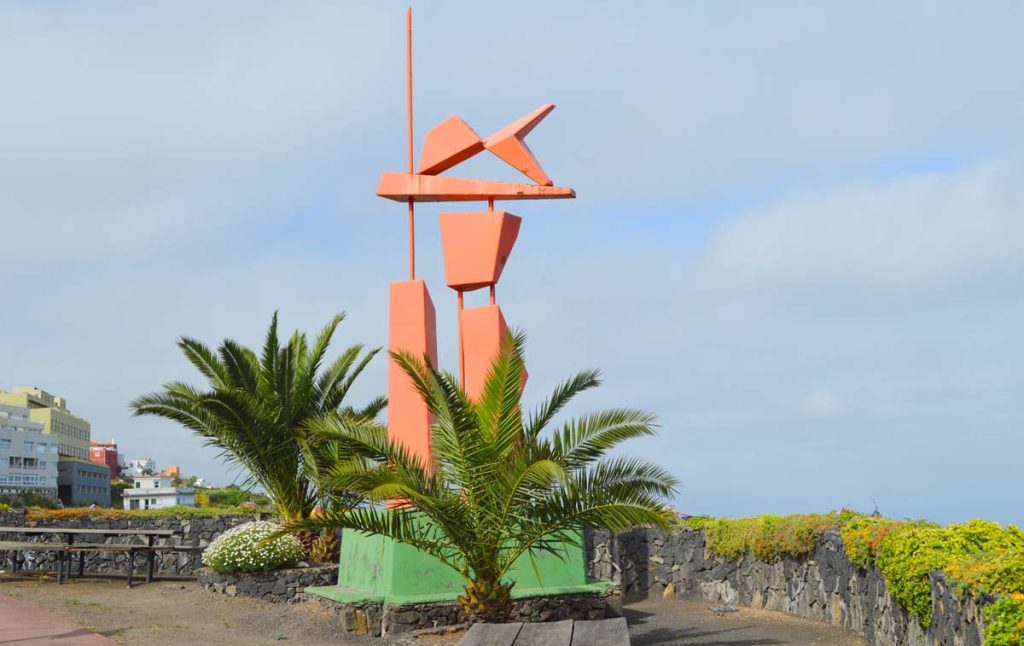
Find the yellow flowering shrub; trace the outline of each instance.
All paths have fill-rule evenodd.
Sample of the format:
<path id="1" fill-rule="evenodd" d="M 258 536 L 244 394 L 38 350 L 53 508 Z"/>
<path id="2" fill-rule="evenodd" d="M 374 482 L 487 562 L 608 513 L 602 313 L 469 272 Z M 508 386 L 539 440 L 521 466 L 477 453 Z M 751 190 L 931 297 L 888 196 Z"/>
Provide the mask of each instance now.
<path id="1" fill-rule="evenodd" d="M 819 537 L 827 531 L 836 530 L 860 514 L 844 511 L 825 514 L 806 514 L 785 516 L 769 515 L 735 519 L 691 519 L 683 523 L 705 530 L 707 548 L 712 555 L 728 558 L 741 558 L 749 551 L 761 560 L 772 562 L 784 556 L 801 556 L 812 552 Z"/>
<path id="2" fill-rule="evenodd" d="M 944 571 L 948 567 L 971 557 L 1013 549 L 1024 549 L 1024 534 L 1015 527 L 1004 529 L 999 523 L 980 520 L 973 520 L 966 523 L 940 527 L 908 524 L 891 531 L 882 538 L 875 557 L 876 565 L 882 573 L 892 596 L 917 618 L 926 629 L 931 623 L 931 593 L 928 573 L 935 571 Z"/>

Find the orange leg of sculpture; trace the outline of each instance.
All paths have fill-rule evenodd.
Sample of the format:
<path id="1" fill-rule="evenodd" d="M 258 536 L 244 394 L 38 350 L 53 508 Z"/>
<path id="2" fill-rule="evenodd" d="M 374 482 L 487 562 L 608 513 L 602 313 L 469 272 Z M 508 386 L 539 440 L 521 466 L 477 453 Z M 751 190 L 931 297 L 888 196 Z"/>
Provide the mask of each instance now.
<path id="1" fill-rule="evenodd" d="M 483 391 L 484 384 L 492 363 L 508 333 L 508 328 L 499 305 L 493 304 L 481 307 L 465 309 L 461 310 L 463 344 L 464 348 L 464 367 L 463 387 L 470 399 L 477 400 Z M 524 368 L 523 387 L 529 375 Z"/>
<path id="2" fill-rule="evenodd" d="M 390 286 L 390 315 L 389 346 L 392 351 L 404 350 L 418 357 L 428 357 L 436 368 L 437 364 L 435 309 L 424 281 L 420 280 L 392 282 Z M 432 417 L 426 404 L 407 375 L 392 358 L 389 363 L 388 396 L 388 431 L 391 438 L 403 444 L 428 465 L 432 464 L 430 441 L 430 428 Z"/>
<path id="3" fill-rule="evenodd" d="M 457 317 L 458 339 L 459 365 L 459 379 L 461 384 L 465 385 L 465 352 L 463 332 L 463 326 L 462 315 L 464 308 L 464 293 L 460 289 L 457 293 Z"/>
<path id="4" fill-rule="evenodd" d="M 459 362 L 460 381 L 471 400 L 479 397 L 490 366 L 507 334 L 507 326 L 496 302 L 496 286 L 518 235 L 521 219 L 505 211 L 493 211 L 493 203 L 489 203 L 488 212 L 443 212 L 439 216 L 447 285 L 458 292 Z M 464 309 L 463 292 L 488 287 L 490 305 L 484 307 Z"/>

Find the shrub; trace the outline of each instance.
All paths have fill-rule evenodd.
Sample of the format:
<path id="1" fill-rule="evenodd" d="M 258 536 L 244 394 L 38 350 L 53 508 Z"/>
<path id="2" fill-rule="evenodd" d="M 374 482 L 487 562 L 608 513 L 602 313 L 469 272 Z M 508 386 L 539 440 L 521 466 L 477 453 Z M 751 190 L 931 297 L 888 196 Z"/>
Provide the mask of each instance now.
<path id="1" fill-rule="evenodd" d="M 849 521 L 842 527 L 841 531 L 845 552 L 850 560 L 855 566 L 865 569 L 876 565 L 876 558 L 883 538 L 891 532 L 910 526 L 925 527 L 938 527 L 937 525 L 924 521 L 914 521 L 896 520 L 879 517 L 860 516 Z"/>
<path id="2" fill-rule="evenodd" d="M 984 609 L 983 613 L 986 623 L 984 632 L 985 646 L 1019 646 L 1024 643 L 1024 593 L 1013 593 L 999 598 L 990 606 Z"/>
<path id="3" fill-rule="evenodd" d="M 9 511 L 13 509 L 11 506 L 5 503 L 0 502 L 0 512 Z"/>
<path id="4" fill-rule="evenodd" d="M 881 539 L 875 559 L 877 566 L 882 573 L 892 596 L 927 628 L 931 620 L 931 594 L 928 573 L 934 571 L 943 571 L 947 567 L 974 555 L 1024 547 L 1024 534 L 1016 528 L 1003 529 L 998 523 L 979 520 L 973 520 L 963 524 L 956 524 L 943 528 L 908 523 L 888 533 Z"/>
<path id="5" fill-rule="evenodd" d="M 947 580 L 961 589 L 993 594 L 1008 593 L 1017 593 L 1024 594 L 1024 546 L 1013 548 L 997 548 L 995 552 L 973 555 L 948 565 L 944 569 Z M 1009 527 L 1007 532 L 1020 531 L 1013 527 Z"/>
<path id="6" fill-rule="evenodd" d="M 298 539 L 291 535 L 282 535 L 272 538 L 273 534 L 281 529 L 277 523 L 263 521 L 255 521 L 235 527 L 217 537 L 203 553 L 203 563 L 220 573 L 243 572 L 250 573 L 274 570 L 299 559 L 302 555 L 302 546 Z"/>
<path id="7" fill-rule="evenodd" d="M 692 518 L 683 522 L 692 527 L 705 529 L 708 552 L 718 556 L 728 558 L 742 558 L 749 550 L 759 559 L 771 562 L 785 556 L 801 556 L 812 552 L 819 537 L 827 531 L 838 529 L 859 514 L 844 510 L 825 514 L 808 514 L 787 516 L 769 515 L 736 519 L 699 519 L 695 525 Z"/>
<path id="8" fill-rule="evenodd" d="M 165 508 L 149 510 L 135 510 L 127 511 L 122 509 L 78 507 L 74 508 L 52 509 L 30 508 L 27 512 L 26 516 L 28 520 L 37 520 L 56 519 L 60 520 L 73 519 L 123 519 L 157 517 L 205 517 L 225 515 L 252 515 L 254 510 L 240 507 L 201 508 L 185 506 L 173 506 Z"/>
<path id="9" fill-rule="evenodd" d="M 0 496 L 0 504 L 4 504 L 14 509 L 26 509 L 32 507 L 53 508 L 57 507 L 55 500 L 34 491 L 23 491 L 21 492 Z"/>
<path id="10" fill-rule="evenodd" d="M 714 518 L 707 516 L 691 516 L 684 519 L 680 519 L 677 521 L 679 526 L 688 527 L 695 530 L 705 529 L 707 526 L 716 521 Z"/>

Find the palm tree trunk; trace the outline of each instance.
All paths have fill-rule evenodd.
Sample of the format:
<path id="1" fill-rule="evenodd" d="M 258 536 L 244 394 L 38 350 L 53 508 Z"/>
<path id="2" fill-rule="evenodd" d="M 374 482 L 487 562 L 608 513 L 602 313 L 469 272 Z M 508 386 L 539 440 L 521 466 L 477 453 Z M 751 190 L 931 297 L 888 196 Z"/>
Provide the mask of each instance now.
<path id="1" fill-rule="evenodd" d="M 478 577 L 464 587 L 465 594 L 457 598 L 470 622 L 495 623 L 503 623 L 508 621 L 511 611 L 511 592 L 514 582 L 508 583 L 502 582 L 491 577 Z"/>

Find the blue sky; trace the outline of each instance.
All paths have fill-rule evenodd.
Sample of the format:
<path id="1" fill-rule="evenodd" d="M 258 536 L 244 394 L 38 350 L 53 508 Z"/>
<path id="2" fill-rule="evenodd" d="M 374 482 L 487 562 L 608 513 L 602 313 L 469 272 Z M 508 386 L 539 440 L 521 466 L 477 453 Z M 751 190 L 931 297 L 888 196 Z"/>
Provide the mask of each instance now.
<path id="1" fill-rule="evenodd" d="M 432 2 L 415 4 L 416 147 L 427 129 L 455 112 L 485 135 L 546 101 L 559 105 L 529 140 L 554 182 L 577 188 L 578 200 L 515 204 L 524 226 L 497 292 L 508 320 L 529 332 L 530 402 L 577 368 L 601 367 L 605 386 L 579 400 L 575 412 L 620 404 L 647 408 L 661 416 L 662 434 L 629 449 L 669 467 L 682 481 L 677 507 L 687 512 L 733 515 L 854 508 L 951 522 L 977 516 L 1024 524 L 1021 484 L 1024 416 L 1024 128 L 1020 3 L 829 3 L 515 3 Z M 0 5 L 0 230 L 6 311 L 0 336 L 0 386 L 36 385 L 65 396 L 99 438 L 115 438 L 130 456 L 146 455 L 222 483 L 235 478 L 202 443 L 168 422 L 130 417 L 127 402 L 171 379 L 197 380 L 173 344 L 178 335 L 258 343 L 275 308 L 287 329 L 317 330 L 335 311 L 348 312 L 337 343 L 386 344 L 387 281 L 405 278 L 404 209 L 373 196 L 379 171 L 405 169 L 403 3 L 8 3 Z M 442 363 L 455 362 L 454 294 L 443 285 L 435 206 L 419 209 L 419 266 L 437 305 Z M 501 163 L 480 156 L 459 169 L 469 176 L 516 179 Z M 355 397 L 363 400 L 386 389 L 382 360 L 364 378 Z"/>

